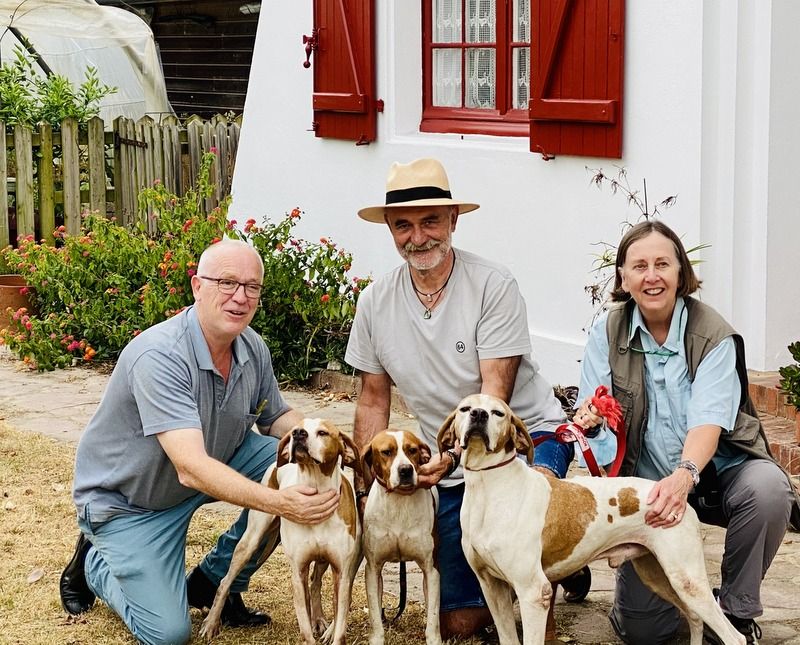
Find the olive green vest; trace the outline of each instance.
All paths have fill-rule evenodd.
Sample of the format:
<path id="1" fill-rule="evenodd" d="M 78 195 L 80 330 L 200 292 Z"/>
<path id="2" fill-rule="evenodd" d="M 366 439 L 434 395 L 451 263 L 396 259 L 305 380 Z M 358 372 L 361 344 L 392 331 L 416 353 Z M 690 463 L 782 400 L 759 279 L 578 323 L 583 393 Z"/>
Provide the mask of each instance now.
<path id="1" fill-rule="evenodd" d="M 741 386 L 741 396 L 739 412 L 732 432 L 723 432 L 719 440 L 728 442 L 739 450 L 755 457 L 767 459 L 776 463 L 769 447 L 768 441 L 750 396 L 743 339 L 714 309 L 690 296 L 686 296 L 687 322 L 684 339 L 689 379 L 693 381 L 701 360 L 725 338 L 732 337 L 736 350 L 736 368 Z M 645 365 L 644 354 L 629 350 L 629 330 L 634 301 L 630 300 L 614 306 L 609 311 L 606 328 L 609 345 L 609 361 L 612 377 L 612 393 L 623 409 L 627 438 L 627 448 L 620 475 L 634 474 L 640 455 L 648 417 L 645 381 Z M 795 488 L 796 501 L 792 513 L 792 524 L 800 529 L 800 499 Z M 630 341 L 631 346 L 642 349 L 638 330 Z"/>

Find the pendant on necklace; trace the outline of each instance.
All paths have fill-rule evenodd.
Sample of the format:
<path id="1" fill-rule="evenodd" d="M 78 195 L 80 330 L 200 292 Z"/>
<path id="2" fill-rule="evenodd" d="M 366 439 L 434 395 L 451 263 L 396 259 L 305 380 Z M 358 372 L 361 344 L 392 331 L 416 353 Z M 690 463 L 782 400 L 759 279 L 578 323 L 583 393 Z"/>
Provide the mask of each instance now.
<path id="1" fill-rule="evenodd" d="M 434 294 L 425 294 L 429 303 L 432 302 L 432 295 Z"/>
<path id="2" fill-rule="evenodd" d="M 426 320 L 431 318 L 431 310 L 427 308 L 426 307 L 424 314 L 423 313 L 423 318 L 426 319 Z"/>

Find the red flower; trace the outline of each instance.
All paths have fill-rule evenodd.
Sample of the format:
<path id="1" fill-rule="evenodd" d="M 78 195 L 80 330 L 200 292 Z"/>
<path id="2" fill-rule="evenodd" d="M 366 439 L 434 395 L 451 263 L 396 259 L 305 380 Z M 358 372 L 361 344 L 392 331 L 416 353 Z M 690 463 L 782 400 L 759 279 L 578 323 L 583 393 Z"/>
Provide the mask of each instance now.
<path id="1" fill-rule="evenodd" d="M 330 296 L 327 294 L 323 294 L 320 299 L 322 303 L 326 303 L 330 300 Z"/>
<path id="2" fill-rule="evenodd" d="M 214 146 L 212 146 L 209 148 L 209 152 L 213 154 L 217 154 L 218 152 L 217 148 Z"/>
<path id="3" fill-rule="evenodd" d="M 296 207 L 291 211 L 290 216 L 292 219 L 299 218 L 301 214 L 302 211 L 297 207 Z"/>
<path id="4" fill-rule="evenodd" d="M 214 237 L 211 242 L 211 244 L 215 244 L 221 241 L 221 238 L 217 237 Z"/>
<path id="5" fill-rule="evenodd" d="M 24 295 L 28 293 L 29 291 L 28 287 L 22 287 L 19 289 L 19 293 L 22 295 Z"/>
<path id="6" fill-rule="evenodd" d="M 193 225 L 193 221 L 194 220 L 190 219 L 184 223 L 182 228 L 183 232 L 187 232 L 191 227 Z"/>

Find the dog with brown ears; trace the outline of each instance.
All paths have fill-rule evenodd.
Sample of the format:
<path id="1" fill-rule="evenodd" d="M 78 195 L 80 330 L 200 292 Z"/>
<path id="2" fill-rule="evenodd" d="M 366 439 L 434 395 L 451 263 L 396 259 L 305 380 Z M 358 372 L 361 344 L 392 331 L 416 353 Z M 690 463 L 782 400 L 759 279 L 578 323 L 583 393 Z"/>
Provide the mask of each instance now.
<path id="1" fill-rule="evenodd" d="M 317 524 L 299 524 L 264 513 L 250 510 L 247 527 L 234 552 L 228 572 L 219 585 L 213 605 L 202 625 L 200 635 L 210 639 L 218 633 L 222 608 L 233 581 L 252 556 L 267 532 L 272 531 L 274 538 L 263 552 L 268 555 L 276 545 L 279 525 L 281 543 L 291 566 L 294 604 L 302 641 L 306 645 L 313 645 L 317 636 L 324 642 L 336 645 L 344 644 L 353 581 L 361 559 L 361 529 L 352 485 L 343 472 L 342 467 L 361 469 L 357 448 L 351 439 L 327 420 L 307 418 L 283 437 L 278 445 L 276 463 L 267 470 L 261 482 L 276 490 L 296 485 L 304 485 L 320 491 L 335 490 L 341 494 L 336 514 Z M 334 622 L 328 623 L 324 617 L 321 598 L 322 576 L 329 567 L 333 570 L 334 590 Z"/>
<path id="2" fill-rule="evenodd" d="M 388 429 L 377 434 L 364 449 L 362 456 L 363 472 L 374 480 L 368 496 L 364 514 L 363 550 L 366 559 L 365 580 L 371 628 L 369 645 L 384 645 L 384 629 L 382 621 L 383 567 L 386 562 L 415 561 L 422 571 L 426 611 L 426 645 L 441 645 L 439 622 L 440 594 L 439 572 L 436 563 L 436 537 L 435 524 L 438 499 L 435 490 L 417 487 L 418 468 L 428 462 L 431 456 L 431 449 L 412 432 Z"/>
<path id="3" fill-rule="evenodd" d="M 691 645 L 702 645 L 704 622 L 727 645 L 744 645 L 745 639 L 726 618 L 714 597 L 707 578 L 699 520 L 690 506 L 679 524 L 666 528 L 654 528 L 645 523 L 646 501 L 654 482 L 636 477 L 577 477 L 566 480 L 548 479 L 517 457 L 522 454 L 532 463 L 533 445 L 524 422 L 515 415 L 504 401 L 486 394 L 474 394 L 462 400 L 437 433 L 440 451 L 461 444 L 465 491 L 461 514 L 462 544 L 467 560 L 477 575 L 503 645 L 519 645 L 513 609 L 513 593 L 518 597 L 525 645 L 544 643 L 546 620 L 552 594 L 551 581 L 563 579 L 595 559 L 606 559 L 613 568 L 630 559 L 643 582 L 682 611 L 690 625 Z"/>

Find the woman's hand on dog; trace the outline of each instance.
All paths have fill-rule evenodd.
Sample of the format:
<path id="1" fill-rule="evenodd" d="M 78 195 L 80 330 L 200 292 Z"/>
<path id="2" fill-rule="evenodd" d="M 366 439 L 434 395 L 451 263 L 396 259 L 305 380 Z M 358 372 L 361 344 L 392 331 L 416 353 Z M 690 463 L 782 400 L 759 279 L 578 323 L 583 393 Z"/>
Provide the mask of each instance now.
<path id="1" fill-rule="evenodd" d="M 647 524 L 654 527 L 662 527 L 667 528 L 678 524 L 686 511 L 688 495 L 693 486 L 690 475 L 684 469 L 679 469 L 668 476 L 655 483 L 647 499 L 647 504 L 652 505 L 645 516 Z"/>

